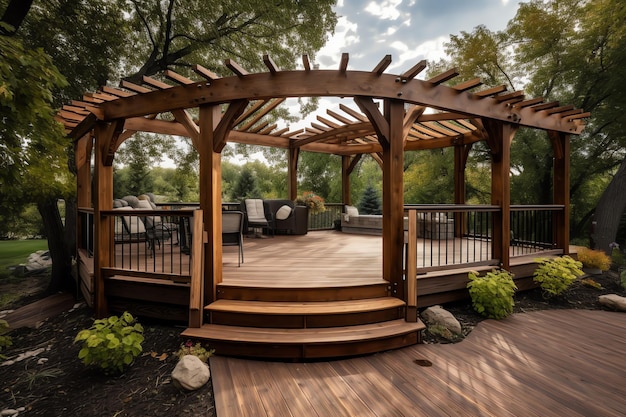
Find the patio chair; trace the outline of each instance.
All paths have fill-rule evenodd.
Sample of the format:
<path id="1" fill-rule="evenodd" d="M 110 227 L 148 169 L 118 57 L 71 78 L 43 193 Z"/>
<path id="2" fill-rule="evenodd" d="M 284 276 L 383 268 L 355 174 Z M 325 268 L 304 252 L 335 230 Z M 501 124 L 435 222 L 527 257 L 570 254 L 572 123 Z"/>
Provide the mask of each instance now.
<path id="1" fill-rule="evenodd" d="M 270 235 L 274 235 L 274 226 L 272 215 L 265 211 L 263 201 L 262 199 L 245 199 L 243 205 L 247 219 L 247 228 L 257 228 L 266 229 Z"/>
<path id="2" fill-rule="evenodd" d="M 238 266 L 240 266 L 244 259 L 243 250 L 243 233 L 244 213 L 240 211 L 222 211 L 222 246 L 238 246 Z"/>
<path id="3" fill-rule="evenodd" d="M 146 242 L 152 256 L 154 252 L 154 248 L 150 241 L 145 225 L 141 218 L 137 216 L 127 215 L 120 215 L 115 216 L 114 233 L 114 240 L 116 244 L 133 243 Z M 128 206 L 113 208 L 117 211 L 133 212 L 133 207 Z"/>
<path id="4" fill-rule="evenodd" d="M 160 248 L 161 247 L 161 243 L 171 239 L 172 235 L 176 228 L 176 225 L 172 223 L 164 222 L 161 216 L 155 215 L 142 217 L 150 243 L 153 247 L 153 252 L 155 244 Z M 153 206 L 147 196 L 140 196 L 137 200 L 137 202 L 134 208 L 140 210 L 155 210 L 155 206 Z"/>

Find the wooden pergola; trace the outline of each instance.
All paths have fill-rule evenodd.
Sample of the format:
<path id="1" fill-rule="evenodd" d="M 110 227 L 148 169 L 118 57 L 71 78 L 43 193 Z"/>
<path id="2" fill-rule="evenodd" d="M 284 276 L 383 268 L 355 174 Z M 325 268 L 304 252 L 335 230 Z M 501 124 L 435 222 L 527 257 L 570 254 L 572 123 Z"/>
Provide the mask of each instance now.
<path id="1" fill-rule="evenodd" d="M 79 207 L 93 207 L 95 222 L 95 307 L 98 315 L 106 314 L 107 306 L 98 265 L 103 265 L 111 255 L 110 225 L 97 214 L 113 207 L 113 158 L 122 142 L 137 132 L 149 132 L 189 137 L 200 157 L 200 206 L 208 242 L 204 247 L 204 302 L 216 301 L 216 286 L 222 282 L 221 202 L 221 153 L 228 142 L 259 145 L 286 149 L 288 155 L 289 199 L 297 197 L 297 167 L 300 150 L 341 155 L 342 161 L 343 204 L 350 204 L 350 174 L 363 154 L 369 154 L 381 165 L 383 176 L 383 255 L 382 278 L 393 285 L 393 296 L 406 300 L 414 295 L 403 282 L 404 209 L 403 200 L 403 161 L 405 151 L 453 147 L 455 158 L 455 204 L 464 204 L 465 164 L 473 142 L 486 141 L 492 155 L 491 204 L 500 208 L 494 223 L 494 253 L 504 269 L 509 267 L 510 217 L 510 148 L 518 127 L 527 127 L 546 131 L 554 152 L 554 203 L 565 207 L 558 221 L 558 246 L 567 254 L 569 238 L 569 138 L 571 134 L 580 134 L 584 127 L 583 119 L 590 115 L 582 110 L 537 98 L 526 98 L 522 91 L 508 92 L 505 85 L 484 88 L 479 78 L 451 85 L 458 74 L 454 68 L 429 79 L 416 78 L 427 68 L 423 60 L 399 75 L 386 73 L 392 57 L 386 56 L 369 72 L 348 69 L 349 54 L 343 54 L 338 68 L 333 70 L 314 70 L 306 55 L 302 57 L 302 69 L 286 71 L 279 69 L 269 56 L 263 56 L 267 72 L 250 73 L 231 60 L 225 60 L 225 66 L 233 75 L 221 77 L 198 64 L 193 68 L 198 77 L 193 80 L 171 71 L 165 71 L 161 80 L 144 76 L 142 86 L 123 81 L 119 88 L 106 86 L 63 107 L 58 116 L 75 142 Z M 266 116 L 286 99 L 299 97 L 331 97 L 352 98 L 359 111 L 341 104 L 339 111 L 328 111 L 305 129 L 294 131 L 266 122 Z M 94 192 L 91 196 L 90 159 L 95 154 Z"/>

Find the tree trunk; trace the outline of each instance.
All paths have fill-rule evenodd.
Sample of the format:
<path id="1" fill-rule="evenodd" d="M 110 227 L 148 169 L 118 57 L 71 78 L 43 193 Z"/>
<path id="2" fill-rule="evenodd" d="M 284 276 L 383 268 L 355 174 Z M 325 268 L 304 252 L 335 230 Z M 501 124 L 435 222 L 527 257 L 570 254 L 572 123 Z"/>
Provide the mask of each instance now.
<path id="1" fill-rule="evenodd" d="M 11 28 L 9 29 L 0 25 L 0 34 L 7 36 L 10 36 L 15 34 L 28 13 L 31 7 L 33 0 L 11 0 L 7 6 L 1 20 L 0 21 L 11 26 Z"/>
<path id="2" fill-rule="evenodd" d="M 50 198 L 38 203 L 38 209 L 42 217 L 45 231 L 48 241 L 48 246 L 52 260 L 52 268 L 51 279 L 48 288 L 48 292 L 54 292 L 62 290 L 75 291 L 75 284 L 71 274 L 72 260 L 72 246 L 70 246 L 75 239 L 66 240 L 66 231 L 63 225 L 57 203 L 56 198 Z M 66 211 L 71 215 L 65 220 L 70 224 L 75 224 L 75 219 L 72 218 L 71 212 L 75 211 L 75 204 L 69 204 Z"/>
<path id="3" fill-rule="evenodd" d="M 592 246 L 597 249 L 610 253 L 609 244 L 616 239 L 617 231 L 619 226 L 620 218 L 626 207 L 626 194 L 624 191 L 626 188 L 626 158 L 621 163 L 617 172 L 602 195 L 596 207 L 594 221 L 591 234 Z"/>

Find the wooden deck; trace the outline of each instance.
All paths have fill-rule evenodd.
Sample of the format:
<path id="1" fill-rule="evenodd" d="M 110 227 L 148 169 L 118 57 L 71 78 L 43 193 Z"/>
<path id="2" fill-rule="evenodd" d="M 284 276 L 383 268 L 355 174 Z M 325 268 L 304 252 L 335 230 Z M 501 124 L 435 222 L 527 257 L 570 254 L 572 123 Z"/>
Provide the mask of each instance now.
<path id="1" fill-rule="evenodd" d="M 317 289 L 329 291 L 340 291 L 349 292 L 351 288 L 375 285 L 389 285 L 382 278 L 382 240 L 380 236 L 350 234 L 334 231 L 314 231 L 304 235 L 244 239 L 244 263 L 237 267 L 237 247 L 227 246 L 223 248 L 223 281 L 218 286 L 218 298 L 238 298 L 231 293 L 251 287 L 260 293 L 264 290 L 275 293 L 279 289 L 284 289 L 292 294 L 302 289 Z M 189 256 L 180 253 L 180 246 L 173 244 L 178 239 L 171 239 L 158 248 L 153 256 L 147 251 L 145 242 L 129 245 L 116 245 L 116 265 L 135 268 L 140 271 L 155 272 L 167 296 L 167 276 L 174 271 L 189 271 Z M 470 269 L 479 270 L 489 270 L 491 266 L 467 267 L 459 265 L 457 269 L 433 271 L 417 275 L 418 308 L 457 300 L 467 297 L 467 273 Z M 518 288 L 523 290 L 532 287 L 532 274 L 534 266 L 533 255 L 525 257 L 515 257 L 510 260 Z M 93 305 L 93 259 L 83 251 L 79 251 L 79 268 L 81 279 L 80 287 L 89 304 Z M 122 250 L 134 254 L 130 262 L 122 259 Z M 469 253 L 468 246 L 454 243 L 456 249 Z M 127 293 L 129 284 L 126 279 L 120 291 Z M 149 312 L 158 313 L 158 308 L 151 308 Z M 187 315 L 182 311 L 179 316 L 183 318 Z M 440 242 L 432 248 L 439 249 Z"/>
<path id="2" fill-rule="evenodd" d="M 340 361 L 309 363 L 290 363 L 255 361 L 214 356 L 210 360 L 217 416 L 259 417 L 268 416 L 318 417 L 325 416 L 486 416 L 503 417 L 536 416 L 626 416 L 626 379 L 624 353 L 626 342 L 626 314 L 601 311 L 573 310 L 550 310 L 515 315 L 501 321 L 488 320 L 480 323 L 463 342 L 447 345 L 419 345 L 388 352 Z M 428 361 L 433 366 L 421 366 L 415 362 Z"/>

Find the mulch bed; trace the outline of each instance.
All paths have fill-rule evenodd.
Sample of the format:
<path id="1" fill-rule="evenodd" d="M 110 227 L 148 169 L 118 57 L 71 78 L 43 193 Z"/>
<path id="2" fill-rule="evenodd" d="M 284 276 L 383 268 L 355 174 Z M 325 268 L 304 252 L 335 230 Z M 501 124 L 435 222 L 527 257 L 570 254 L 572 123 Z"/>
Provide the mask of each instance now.
<path id="1" fill-rule="evenodd" d="M 170 376 L 177 361 L 175 353 L 185 341 L 180 336 L 183 327 L 172 325 L 142 321 L 145 329 L 144 336 L 143 353 L 126 373 L 116 377 L 108 377 L 93 369 L 86 368 L 78 359 L 79 346 L 72 342 L 79 331 L 90 326 L 93 321 L 91 310 L 82 304 L 76 308 L 49 319 L 35 329 L 29 328 L 18 329 L 12 332 L 13 346 L 2 352 L 10 360 L 25 352 L 43 348 L 42 352 L 35 356 L 8 366 L 0 366 L 0 410 L 24 408 L 25 412 L 19 415 L 38 416 L 182 416 L 187 415 L 215 417 L 213 390 L 210 382 L 198 391 L 190 392 L 182 391 L 173 385 Z M 604 288 L 600 290 L 577 283 L 562 296 L 546 299 L 538 289 L 516 295 L 515 313 L 556 308 L 601 309 L 597 301 L 599 295 L 609 293 L 626 294 L 619 284 L 615 274 L 607 273 L 593 278 Z M 467 301 L 445 305 L 460 321 L 466 334 L 483 319 L 472 311 L 471 303 Z M 426 343 L 450 343 L 447 339 L 425 332 L 424 339 Z"/>

